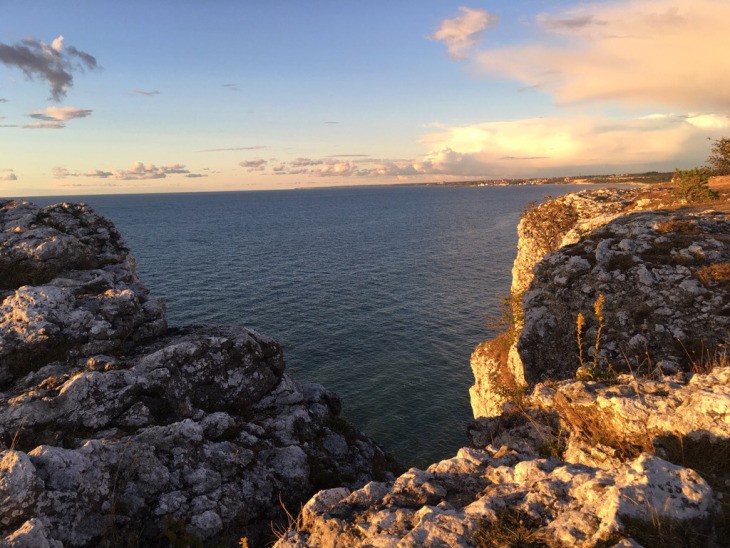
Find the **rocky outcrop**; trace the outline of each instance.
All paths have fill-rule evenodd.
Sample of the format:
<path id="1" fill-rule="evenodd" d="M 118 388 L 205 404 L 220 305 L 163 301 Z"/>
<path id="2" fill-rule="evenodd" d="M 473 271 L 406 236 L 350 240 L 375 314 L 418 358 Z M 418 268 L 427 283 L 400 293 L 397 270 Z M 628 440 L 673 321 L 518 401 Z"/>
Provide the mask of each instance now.
<path id="1" fill-rule="evenodd" d="M 517 255 L 512 268 L 512 283 L 507 308 L 512 321 L 505 333 L 478 346 L 472 355 L 470 362 L 475 381 L 470 390 L 470 398 L 474 417 L 493 416 L 500 414 L 505 402 L 510 399 L 510 393 L 503 390 L 505 386 L 517 389 L 525 384 L 524 369 L 516 344 L 523 326 L 523 297 L 533 280 L 535 266 L 547 255 L 563 246 L 573 244 L 586 234 L 620 216 L 630 207 L 635 207 L 639 191 L 635 189 L 600 189 L 588 190 L 561 196 L 536 206 L 530 206 L 523 214 L 517 228 L 518 236 Z"/>
<path id="2" fill-rule="evenodd" d="M 728 283 L 730 218 L 727 213 L 672 210 L 640 211 L 658 204 L 640 196 L 636 190 L 597 190 L 564 196 L 528 210 L 520 222 L 518 252 L 513 269 L 512 300 L 513 323 L 507 335 L 478 346 L 470 360 L 476 381 L 470 392 L 474 417 L 498 415 L 515 391 L 545 379 L 563 379 L 573 377 L 578 369 L 592 375 L 616 371 L 661 369 L 666 372 L 686 370 L 726 354 L 729 320 Z M 594 310 L 600 296 L 602 304 L 600 320 Z M 584 320 L 579 337 L 577 322 L 579 314 Z"/>
<path id="3" fill-rule="evenodd" d="M 730 285 L 723 271 L 730 263 L 730 216 L 717 212 L 645 212 L 626 215 L 603 226 L 572 245 L 566 246 L 545 258 L 535 269 L 535 277 L 523 300 L 524 324 L 517 345 L 526 381 L 532 385 L 543 379 L 562 379 L 574 376 L 581 363 L 578 350 L 576 320 L 579 313 L 584 314 L 586 324 L 582 331 L 583 367 L 601 371 L 650 370 L 657 367 L 668 373 L 683 370 L 725 354 L 730 330 Z M 601 318 L 592 310 L 600 295 L 603 299 Z M 597 343 L 599 326 L 602 333 Z"/>
<path id="4" fill-rule="evenodd" d="M 300 384 L 286 375 L 281 348 L 275 340 L 245 328 L 225 327 L 166 328 L 163 303 L 150 297 L 137 276 L 134 259 L 113 225 L 83 205 L 63 204 L 40 209 L 26 202 L 0 203 L 0 277 L 2 288 L 0 314 L 0 546 L 76 546 L 206 542 L 233 543 L 245 535 L 253 546 L 270 536 L 271 523 L 282 520 L 285 506 L 296 507 L 318 489 L 339 486 L 355 489 L 370 480 L 391 478 L 392 463 L 377 445 L 341 418 L 339 398 L 318 384 Z"/>
<path id="5" fill-rule="evenodd" d="M 523 406 L 493 418 L 481 418 L 469 427 L 472 446 L 460 449 L 456 456 L 422 470 L 413 468 L 391 483 L 373 482 L 354 492 L 342 487 L 321 492 L 308 502 L 295 526 L 278 542 L 277 547 L 422 546 L 638 546 L 642 545 L 719 546 L 725 541 L 719 529 L 727 525 L 718 491 L 726 491 L 729 477 L 726 465 L 730 447 L 730 368 L 720 368 L 709 374 L 681 375 L 661 381 L 622 376 L 610 383 L 572 380 L 538 385 Z"/>

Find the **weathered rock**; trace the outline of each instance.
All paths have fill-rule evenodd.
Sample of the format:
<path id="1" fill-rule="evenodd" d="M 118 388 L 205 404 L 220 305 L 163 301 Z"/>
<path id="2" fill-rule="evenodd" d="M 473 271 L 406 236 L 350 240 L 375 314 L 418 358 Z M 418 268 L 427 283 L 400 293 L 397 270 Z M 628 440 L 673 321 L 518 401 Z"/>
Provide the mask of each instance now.
<path id="1" fill-rule="evenodd" d="M 0 272 L 14 272 L 4 277 L 0 321 L 0 546 L 94 546 L 100 544 L 152 544 L 174 535 L 179 541 L 233 542 L 246 535 L 254 546 L 270 536 L 270 522 L 285 518 L 281 504 L 295 508 L 317 489 L 343 485 L 354 489 L 373 479 L 390 479 L 393 465 L 380 448 L 340 417 L 340 399 L 318 384 L 300 384 L 286 375 L 281 347 L 273 339 L 241 327 L 189 327 L 166 330 L 163 303 L 150 299 L 137 277 L 134 260 L 111 223 L 83 206 L 65 204 L 41 209 L 24 202 L 4 202 L 0 208 Z"/>
<path id="2" fill-rule="evenodd" d="M 474 418 L 499 415 L 511 395 L 503 390 L 505 384 L 514 390 L 525 383 L 523 362 L 516 346 L 523 324 L 523 297 L 533 280 L 535 266 L 549 254 L 562 247 L 576 242 L 583 236 L 618 217 L 630 206 L 634 207 L 639 193 L 638 189 L 600 189 L 588 190 L 561 196 L 528 210 L 517 226 L 518 238 L 517 255 L 513 265 L 510 306 L 513 323 L 508 332 L 478 346 L 472 355 L 470 363 L 476 383 L 470 388 L 470 397 Z"/>
<path id="3" fill-rule="evenodd" d="M 83 204 L 63 204 L 40 208 L 26 202 L 0 202 L 0 296 L 3 300 L 0 310 L 0 387 L 50 361 L 130 349 L 135 342 L 163 334 L 166 328 L 163 303 L 150 298 L 138 278 L 134 259 L 112 223 L 96 214 Z"/>
<path id="4" fill-rule="evenodd" d="M 577 243 L 563 248 L 545 258 L 535 269 L 535 278 L 523 300 L 524 323 L 517 346 L 527 383 L 533 385 L 543 379 L 562 379 L 574 376 L 579 366 L 576 320 L 579 313 L 584 314 L 587 322 L 582 334 L 584 366 L 604 370 L 648 370 L 660 365 L 665 371 L 689 370 L 693 364 L 724 354 L 730 323 L 730 302 L 727 281 L 712 279 L 712 266 L 730 263 L 730 217 L 724 213 L 645 212 L 625 215 L 592 232 Z M 602 320 L 597 319 L 593 309 L 600 295 L 604 300 Z M 596 340 L 600 324 L 601 335 L 596 356 Z"/>
<path id="5" fill-rule="evenodd" d="M 661 366 L 665 372 L 688 369 L 724 353 L 730 321 L 727 280 L 714 269 L 726 268 L 730 257 L 730 218 L 727 213 L 667 211 L 640 212 L 646 200 L 638 199 L 638 191 L 604 189 L 567 195 L 538 206 L 520 222 L 517 258 L 514 263 L 512 288 L 514 325 L 505 344 L 505 335 L 477 347 L 470 362 L 476 381 L 470 392 L 474 417 L 498 415 L 515 390 L 522 385 L 534 386 L 539 380 L 571 378 L 581 366 L 576 327 L 578 313 L 587 320 L 582 335 L 584 369 L 638 370 Z M 604 301 L 598 355 L 594 358 L 599 322 L 592 310 L 600 295 Z"/>
<path id="6" fill-rule="evenodd" d="M 517 519 L 531 525 L 530 539 L 551 546 L 575 545 L 582 546 L 613 545 L 658 522 L 671 522 L 700 537 L 712 534 L 712 525 L 717 516 L 718 506 L 711 489 L 697 473 L 646 454 L 609 470 L 565 463 L 554 459 L 539 458 L 489 446 L 484 449 L 461 449 L 456 457 L 434 464 L 425 471 L 413 469 L 391 484 L 370 484 L 354 493 L 342 488 L 319 492 L 303 509 L 298 531 L 291 530 L 277 543 L 278 547 L 421 546 L 471 546 L 510 545 L 501 527 Z"/>

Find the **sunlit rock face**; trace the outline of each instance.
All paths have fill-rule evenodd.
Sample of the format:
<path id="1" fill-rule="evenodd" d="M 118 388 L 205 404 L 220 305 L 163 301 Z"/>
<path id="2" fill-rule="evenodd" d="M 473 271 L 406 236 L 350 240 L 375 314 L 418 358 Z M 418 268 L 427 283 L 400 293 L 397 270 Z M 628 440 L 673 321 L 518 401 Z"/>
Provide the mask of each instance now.
<path id="1" fill-rule="evenodd" d="M 0 421 L 0 546 L 55 546 L 148 545 L 175 539 L 181 542 L 231 543 L 246 535 L 254 545 L 271 535 L 271 522 L 283 519 L 282 504 L 295 508 L 318 489 L 344 485 L 354 489 L 371 480 L 391 478 L 392 464 L 380 448 L 341 418 L 339 397 L 317 384 L 300 384 L 286 375 L 282 349 L 275 340 L 251 330 L 235 327 L 166 328 L 163 302 L 151 298 L 137 276 L 134 259 L 113 225 L 83 205 L 67 204 L 39 208 L 26 202 L 0 203 Z"/>
<path id="2" fill-rule="evenodd" d="M 524 383 L 524 369 L 521 357 L 515 346 L 523 325 L 523 310 L 522 299 L 533 280 L 535 266 L 553 251 L 574 243 L 586 234 L 620 216 L 629 206 L 633 206 L 638 194 L 637 189 L 599 189 L 578 192 L 559 197 L 537 206 L 530 215 L 524 215 L 517 227 L 518 237 L 517 254 L 512 268 L 511 305 L 514 324 L 510 342 L 498 341 L 488 341 L 477 347 L 470 360 L 475 382 L 469 392 L 474 417 L 499 415 L 507 398 L 499 386 L 506 382 L 518 386 Z"/>
<path id="3" fill-rule="evenodd" d="M 582 330 L 583 366 L 605 374 L 611 370 L 649 372 L 657 367 L 667 373 L 683 370 L 725 354 L 730 330 L 730 298 L 728 281 L 718 269 L 730 265 L 730 217 L 724 213 L 639 212 L 625 215 L 584 236 L 578 243 L 563 248 L 547 257 L 536 266 L 534 279 L 523 299 L 524 323 L 517 346 L 527 382 L 533 384 L 543 379 L 562 379 L 574 376 L 580 363 L 577 326 L 578 313 L 585 316 L 585 325 Z M 602 296 L 604 301 L 600 321 L 594 310 L 596 301 Z"/>
<path id="4" fill-rule="evenodd" d="M 722 546 L 725 540 L 722 531 L 728 521 L 718 492 L 727 491 L 727 456 L 730 450 L 730 368 L 723 367 L 706 374 L 679 374 L 663 380 L 638 379 L 625 374 L 609 382 L 569 380 L 538 385 L 521 407 L 495 417 L 478 419 L 470 427 L 471 446 L 460 449 L 455 457 L 433 464 L 425 470 L 413 468 L 391 483 L 373 482 L 356 491 L 340 488 L 320 492 L 305 505 L 297 527 L 279 540 L 277 547 L 424 546 L 628 546 L 655 545 L 662 538 L 684 546 Z"/>
<path id="5" fill-rule="evenodd" d="M 727 280 L 722 272 L 730 260 L 730 216 L 723 212 L 641 211 L 658 205 L 637 197 L 637 190 L 605 190 L 571 194 L 542 204 L 520 221 L 518 251 L 513 270 L 512 297 L 515 320 L 511 347 L 507 349 L 491 340 L 479 346 L 470 359 L 475 381 L 470 393 L 474 417 L 499 415 L 510 395 L 503 390 L 504 384 L 533 386 L 542 379 L 561 379 L 573 377 L 579 368 L 639 372 L 659 367 L 666 373 L 687 369 L 725 352 L 730 319 Z M 603 302 L 600 321 L 593 309 L 600 296 Z M 579 341 L 577 323 L 579 314 L 584 318 Z"/>

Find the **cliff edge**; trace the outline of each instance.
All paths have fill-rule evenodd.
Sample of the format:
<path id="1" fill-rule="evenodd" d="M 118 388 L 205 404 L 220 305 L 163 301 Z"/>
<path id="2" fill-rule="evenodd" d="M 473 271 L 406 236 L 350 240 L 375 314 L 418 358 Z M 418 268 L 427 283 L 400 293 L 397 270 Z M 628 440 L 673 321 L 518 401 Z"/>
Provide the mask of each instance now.
<path id="1" fill-rule="evenodd" d="M 528 209 L 520 224 L 518 254 L 514 267 L 509 331 L 500 337 L 477 347 L 471 359 L 476 381 L 470 392 L 476 419 L 468 426 L 470 443 L 453 457 L 422 469 L 413 468 L 392 482 L 373 482 L 358 490 L 337 487 L 315 495 L 276 546 L 301 548 L 367 546 L 391 547 L 418 546 L 621 546 L 725 546 L 730 532 L 730 368 L 727 361 L 730 220 L 726 209 L 665 207 L 666 193 L 608 189 L 571 194 Z"/>
<path id="2" fill-rule="evenodd" d="M 393 465 L 380 448 L 341 417 L 339 397 L 317 384 L 300 383 L 287 376 L 281 347 L 271 337 L 240 327 L 167 328 L 164 303 L 150 297 L 137 275 L 134 258 L 113 225 L 83 204 L 63 204 L 40 208 L 23 201 L 0 202 L 0 534 L 2 547 L 234 544 L 246 536 L 253 546 L 271 537 L 271 524 L 286 522 L 285 507 L 296 508 L 318 489 L 346 485 L 354 489 L 373 479 L 389 479 Z"/>

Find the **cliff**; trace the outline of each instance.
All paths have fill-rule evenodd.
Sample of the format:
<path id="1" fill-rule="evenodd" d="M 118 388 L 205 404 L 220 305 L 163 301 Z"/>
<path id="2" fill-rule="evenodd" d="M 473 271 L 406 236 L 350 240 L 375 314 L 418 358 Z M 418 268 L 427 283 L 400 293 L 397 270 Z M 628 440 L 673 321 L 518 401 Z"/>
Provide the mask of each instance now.
<path id="1" fill-rule="evenodd" d="M 0 547 L 156 545 L 233 544 L 246 535 L 253 545 L 271 535 L 270 526 L 285 520 L 284 505 L 295 509 L 318 489 L 346 485 L 354 489 L 373 479 L 390 479 L 393 466 L 380 447 L 341 418 L 339 397 L 317 384 L 302 384 L 287 376 L 281 347 L 270 337 L 240 327 L 166 327 L 164 303 L 150 297 L 137 275 L 134 258 L 113 225 L 84 205 L 64 204 L 40 208 L 23 201 L 0 202 L 0 510 Z"/>
<path id="2" fill-rule="evenodd" d="M 632 190 L 603 190 L 575 193 L 528 209 L 519 226 L 519 246 L 513 274 L 510 326 L 505 334 L 478 347 L 471 359 L 476 381 L 470 392 L 476 420 L 469 426 L 470 445 L 459 450 L 456 456 L 422 469 L 413 468 L 392 482 L 373 482 L 358 490 L 341 487 L 320 492 L 307 503 L 277 547 L 415 546 L 725 546 L 730 530 L 730 471 L 730 368 L 727 361 L 729 267 L 727 202 L 718 210 L 666 207 L 665 195 Z"/>

